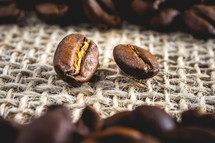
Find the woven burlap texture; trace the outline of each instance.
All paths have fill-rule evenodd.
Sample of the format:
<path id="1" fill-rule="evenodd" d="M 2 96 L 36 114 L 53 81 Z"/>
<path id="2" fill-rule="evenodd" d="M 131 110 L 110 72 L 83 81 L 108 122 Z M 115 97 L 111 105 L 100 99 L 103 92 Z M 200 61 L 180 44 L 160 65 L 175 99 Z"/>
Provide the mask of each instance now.
<path id="1" fill-rule="evenodd" d="M 188 109 L 199 108 L 205 112 L 210 112 L 215 111 L 215 39 L 211 39 L 205 40 L 195 39 L 192 35 L 180 32 L 166 33 L 161 33 L 145 29 L 141 26 L 133 25 L 124 22 L 121 28 L 102 31 L 89 24 L 81 24 L 62 27 L 55 25 L 46 24 L 35 17 L 26 18 L 17 24 L 3 25 L 0 26 L 0 115 L 6 118 L 13 119 L 20 123 L 26 123 L 30 122 L 32 118 L 38 117 L 45 112 L 48 106 L 54 104 L 62 104 L 70 109 L 74 122 L 80 117 L 82 111 L 86 104 L 92 105 L 99 113 L 104 118 L 124 110 L 131 110 L 138 106 L 143 104 L 159 106 L 179 121 L 182 112 Z M 59 42 L 67 35 L 73 33 L 80 33 L 84 35 L 89 39 L 94 41 L 99 46 L 99 59 L 100 65 L 92 80 L 77 87 L 71 86 L 61 80 L 56 74 L 53 68 L 53 59 L 54 53 Z M 120 70 L 113 59 L 113 47 L 119 44 L 133 44 L 150 51 L 158 60 L 160 67 L 160 71 L 158 75 L 148 80 L 137 80 L 127 75 Z"/>

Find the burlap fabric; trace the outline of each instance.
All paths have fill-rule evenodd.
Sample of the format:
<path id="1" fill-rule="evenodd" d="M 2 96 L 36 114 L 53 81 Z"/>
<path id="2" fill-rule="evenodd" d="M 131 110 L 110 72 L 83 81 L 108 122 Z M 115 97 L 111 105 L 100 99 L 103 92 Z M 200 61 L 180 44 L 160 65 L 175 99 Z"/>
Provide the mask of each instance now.
<path id="1" fill-rule="evenodd" d="M 71 110 L 74 122 L 78 119 L 82 111 L 86 104 L 92 105 L 101 115 L 104 118 L 124 110 L 131 110 L 140 105 L 145 104 L 159 106 L 164 109 L 172 116 L 178 120 L 180 120 L 181 113 L 185 110 L 193 108 L 199 108 L 205 112 L 210 112 L 215 111 L 215 39 L 203 40 L 195 39 L 192 35 L 178 32 L 170 33 L 161 33 L 144 29 L 143 27 L 129 24 L 124 22 L 120 29 L 113 29 L 106 31 L 101 31 L 89 24 L 81 24 L 62 27 L 55 25 L 48 25 L 38 19 L 32 14 L 28 14 L 16 24 L 4 25 L 0 25 L 0 115 L 6 118 L 14 119 L 20 123 L 26 123 L 30 122 L 32 118 L 37 117 L 44 113 L 48 106 L 52 104 L 63 104 Z M 79 33 L 83 34 L 98 45 L 100 57 L 99 58 L 100 65 L 95 75 L 91 81 L 80 86 L 74 87 L 69 85 L 58 78 L 53 68 L 53 57 L 55 49 L 62 38 L 71 33 Z M 161 69 L 158 75 L 151 79 L 147 80 L 137 80 L 123 73 L 117 66 L 113 58 L 113 48 L 118 44 L 134 44 L 148 50 L 157 57 Z"/>

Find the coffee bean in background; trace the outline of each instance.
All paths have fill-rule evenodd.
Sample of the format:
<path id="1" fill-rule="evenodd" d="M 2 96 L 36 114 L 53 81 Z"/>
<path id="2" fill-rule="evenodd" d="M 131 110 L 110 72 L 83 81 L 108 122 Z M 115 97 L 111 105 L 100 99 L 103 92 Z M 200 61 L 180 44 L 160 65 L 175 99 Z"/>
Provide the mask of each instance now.
<path id="1" fill-rule="evenodd" d="M 116 63 L 120 68 L 122 71 L 138 79 L 146 79 L 151 78 L 157 74 L 158 74 L 159 70 L 159 65 L 156 58 L 150 52 L 139 47 L 134 45 L 125 45 L 121 44 L 116 46 L 115 45 L 113 52 L 114 59 Z"/>
<path id="2" fill-rule="evenodd" d="M 83 2 L 82 6 L 85 14 L 91 22 L 95 24 L 98 27 L 102 29 L 107 29 L 111 27 L 117 27 L 121 22 L 121 18 L 120 18 L 116 9 L 115 5 L 112 0 L 83 0 Z"/>
<path id="3" fill-rule="evenodd" d="M 133 0 L 130 5 L 130 11 L 131 15 L 129 20 L 129 22 L 142 25 L 145 25 L 149 19 L 157 13 L 160 9 L 160 5 L 164 2 L 166 1 L 164 0 Z"/>
<path id="4" fill-rule="evenodd" d="M 215 5 L 211 6 L 202 5 L 202 4 L 200 5 L 195 5 L 190 9 L 185 11 L 183 15 L 183 18 L 184 22 L 191 32 L 197 36 L 202 38 L 207 37 L 215 37 Z"/>
<path id="5" fill-rule="evenodd" d="M 5 23 L 16 22 L 16 21 L 18 18 L 21 12 L 21 11 L 17 6 L 17 5 L 14 0 L 1 0 L 0 3 L 0 23 Z"/>
<path id="6" fill-rule="evenodd" d="M 182 12 L 185 10 L 186 10 L 190 8 L 194 5 L 197 4 L 201 4 L 205 2 L 205 0 L 165 0 L 165 2 L 160 5 L 160 7 L 161 9 L 166 8 L 173 8 L 178 10 Z"/>
<path id="7" fill-rule="evenodd" d="M 66 18 L 67 12 L 68 14 L 69 9 L 68 5 L 64 4 L 47 3 L 39 3 L 35 5 L 35 10 L 39 17 L 45 21 L 46 21 L 50 23 L 61 23 L 64 18 Z"/>
<path id="8" fill-rule="evenodd" d="M 176 9 L 170 8 L 166 8 L 161 10 L 150 19 L 148 23 L 149 27 L 153 28 L 151 29 L 166 31 L 171 31 L 179 29 L 180 26 L 181 28 L 181 18 L 180 16 L 181 12 Z"/>
<path id="9" fill-rule="evenodd" d="M 92 77 L 96 71 L 99 65 L 99 54 L 97 45 L 91 40 L 87 39 L 84 35 L 78 34 L 73 34 L 66 36 L 59 44 L 54 55 L 54 60 L 53 62 L 54 68 L 59 77 L 66 82 L 67 82 L 72 85 L 75 85 L 83 83 L 89 81 Z"/>

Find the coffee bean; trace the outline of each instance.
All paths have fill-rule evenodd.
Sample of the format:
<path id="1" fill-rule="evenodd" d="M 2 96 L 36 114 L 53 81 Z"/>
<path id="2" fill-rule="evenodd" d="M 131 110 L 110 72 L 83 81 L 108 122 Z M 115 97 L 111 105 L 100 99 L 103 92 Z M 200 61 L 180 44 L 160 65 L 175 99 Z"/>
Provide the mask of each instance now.
<path id="1" fill-rule="evenodd" d="M 178 23 L 177 18 L 180 14 L 181 13 L 177 10 L 172 8 L 168 8 L 166 9 L 160 10 L 157 14 L 150 19 L 149 24 L 151 28 L 152 26 L 152 28 L 160 30 L 165 29 L 166 31 L 171 28 L 172 30 L 172 26 L 173 28 L 177 28 L 178 27 Z M 176 21 L 177 22 L 177 26 L 176 23 Z M 175 27 L 173 27 L 174 25 Z"/>
<path id="2" fill-rule="evenodd" d="M 87 82 L 93 76 L 96 71 L 99 64 L 99 54 L 98 49 L 96 45 L 93 41 L 87 39 L 84 35 L 78 34 L 73 34 L 66 36 L 60 43 L 55 51 L 54 60 L 54 68 L 57 74 L 65 81 L 73 85 L 78 84 L 82 84 L 80 83 Z"/>
<path id="3" fill-rule="evenodd" d="M 0 5 L 0 22 L 4 22 L 16 20 L 18 17 L 21 11 L 19 8 L 18 9 L 15 3 L 9 3 L 11 4 L 4 5 Z"/>
<path id="4" fill-rule="evenodd" d="M 166 138 L 164 142 L 167 143 L 214 143 L 215 141 L 215 130 L 213 130 L 201 127 L 195 126 L 188 126 L 184 127 L 176 128 L 175 130 L 168 132 L 165 134 Z"/>
<path id="5" fill-rule="evenodd" d="M 97 112 L 90 106 L 86 106 L 82 114 L 80 119 L 78 120 L 77 125 L 79 129 L 81 128 L 87 132 L 85 133 L 87 133 L 100 130 L 103 124 L 103 121 Z"/>
<path id="6" fill-rule="evenodd" d="M 200 5 L 195 5 L 190 9 L 185 11 L 183 15 L 183 18 L 184 22 L 189 29 L 197 36 L 204 37 L 215 37 L 215 23 L 214 25 L 215 19 L 215 7 L 214 5 L 208 6 L 206 6 L 202 4 Z"/>
<path id="7" fill-rule="evenodd" d="M 112 116 L 109 117 L 105 119 L 104 120 L 103 128 L 105 128 L 103 129 L 115 126 L 123 126 L 127 127 L 125 126 L 129 127 L 132 123 L 132 119 L 131 121 L 132 116 L 131 113 L 133 112 L 129 111 L 125 111 L 117 113 Z"/>
<path id="8" fill-rule="evenodd" d="M 52 108 L 44 115 L 40 117 L 35 120 L 24 129 L 18 137 L 17 143 L 70 143 L 72 139 L 72 134 L 74 129 L 74 125 L 71 122 L 71 120 L 69 112 L 67 108 L 62 106 L 59 106 Z"/>
<path id="9" fill-rule="evenodd" d="M 173 118 L 162 109 L 158 107 L 154 106 L 143 105 L 138 107 L 132 112 L 133 128 L 137 129 L 142 132 L 147 133 L 158 136 L 161 136 L 167 132 L 175 129 L 176 127 L 176 123 Z"/>
<path id="10" fill-rule="evenodd" d="M 113 55 L 115 60 L 117 64 L 121 69 L 121 70 L 130 75 L 138 79 L 145 79 L 150 78 L 156 75 L 159 71 L 159 66 L 157 61 L 155 57 L 149 52 L 141 48 L 134 45 L 118 45 L 114 48 Z"/>
<path id="11" fill-rule="evenodd" d="M 131 4 L 131 8 L 133 13 L 135 14 L 133 15 L 141 16 L 145 16 L 152 13 L 157 10 L 159 9 L 159 5 L 165 1 L 166 0 L 133 0 Z"/>
<path id="12" fill-rule="evenodd" d="M 69 9 L 69 8 L 66 4 L 62 4 L 48 3 L 40 3 L 35 5 L 35 9 L 39 17 L 40 17 L 44 20 L 49 21 L 62 22 L 60 21 L 56 21 L 62 19 L 66 16 L 66 15 Z"/>
<path id="13" fill-rule="evenodd" d="M 204 2 L 204 0 L 165 0 L 165 1 L 163 4 L 162 2 L 161 9 L 165 8 L 163 9 L 169 8 L 173 8 L 178 10 L 181 11 L 181 12 L 190 8 L 194 5 L 196 4 L 200 4 Z"/>
<path id="14" fill-rule="evenodd" d="M 14 121 L 6 120 L 0 117 L 0 139 L 2 143 L 14 143 L 16 139 L 16 138 L 21 130 L 22 130 L 22 125 L 21 125 Z"/>
<path id="15" fill-rule="evenodd" d="M 138 143 L 160 143 L 160 141 L 156 138 L 153 137 L 149 135 L 145 135 L 138 131 L 134 129 L 124 127 L 120 127 L 121 126 L 117 127 L 112 127 L 100 132 L 95 133 L 90 135 L 88 139 L 87 140 L 89 141 L 103 143 Z M 85 142 L 87 141 L 82 141 Z"/>
<path id="16" fill-rule="evenodd" d="M 189 110 L 182 113 L 182 120 L 181 124 L 182 126 L 186 126 L 195 125 L 202 126 L 215 129 L 215 113 L 212 114 L 202 113 L 198 110 Z"/>
<path id="17" fill-rule="evenodd" d="M 100 28 L 102 28 L 106 29 L 110 27 L 115 27 L 119 25 L 121 21 L 120 17 L 117 15 L 117 11 L 116 11 L 114 3 L 113 4 L 112 0 L 83 0 L 83 9 L 86 15 L 89 19 L 90 20 Z"/>

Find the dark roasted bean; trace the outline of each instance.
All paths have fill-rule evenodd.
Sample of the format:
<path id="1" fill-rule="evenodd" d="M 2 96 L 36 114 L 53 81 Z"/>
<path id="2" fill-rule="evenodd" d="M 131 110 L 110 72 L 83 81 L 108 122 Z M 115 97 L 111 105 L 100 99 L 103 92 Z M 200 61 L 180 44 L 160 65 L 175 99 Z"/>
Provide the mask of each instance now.
<path id="1" fill-rule="evenodd" d="M 114 3 L 113 4 L 112 0 L 83 0 L 83 9 L 86 15 L 89 19 L 90 20 L 95 24 L 101 28 L 101 27 L 105 29 L 111 27 L 115 27 L 119 25 L 121 21 L 120 17 L 117 15 L 117 11 L 116 11 Z"/>
<path id="2" fill-rule="evenodd" d="M 105 119 L 104 121 L 103 128 L 107 128 L 115 126 L 128 126 L 132 124 L 131 117 L 132 117 L 131 114 L 133 112 L 129 111 L 125 111 L 117 113 L 112 116 Z"/>
<path id="3" fill-rule="evenodd" d="M 144 105 L 138 107 L 132 112 L 133 124 L 132 126 L 140 131 L 145 133 L 149 133 L 153 135 L 160 136 L 161 136 L 167 132 L 172 130 L 176 128 L 176 123 L 172 117 L 163 110 L 162 109 L 155 106 L 150 106 Z"/>
<path id="4" fill-rule="evenodd" d="M 182 120 L 181 124 L 182 126 L 193 125 L 202 126 L 215 129 L 215 113 L 211 114 L 202 113 L 198 110 L 189 110 L 184 112 L 183 112 L 182 116 Z"/>
<path id="5" fill-rule="evenodd" d="M 145 79 L 150 78 L 156 75 L 159 71 L 159 66 L 157 61 L 155 57 L 149 52 L 141 48 L 134 45 L 118 45 L 114 48 L 113 55 L 115 60 L 117 64 L 121 69 L 121 70 L 130 75 L 138 79 Z"/>
<path id="6" fill-rule="evenodd" d="M 204 36 L 211 37 L 215 37 L 215 6 L 214 6 L 196 5 L 192 7 L 192 9 L 184 11 L 183 18 L 184 22 L 188 28 L 192 31 L 198 36 Z"/>
<path id="7" fill-rule="evenodd" d="M 18 137 L 17 143 L 70 143 L 72 138 L 72 134 L 74 129 L 74 125 L 71 122 L 71 120 L 69 112 L 67 108 L 62 106 L 57 106 L 53 108 L 52 108 L 44 115 L 35 120 L 24 129 Z"/>
<path id="8" fill-rule="evenodd" d="M 40 3 L 35 5 L 35 9 L 38 15 L 43 19 L 47 21 L 52 21 L 59 22 L 61 21 L 57 21 L 64 18 L 65 18 L 66 15 L 69 9 L 69 8 L 66 4 L 62 4 L 48 3 Z"/>
<path id="9" fill-rule="evenodd" d="M 0 118 L 0 134 L 1 142 L 4 143 L 14 143 L 19 132 L 21 131 L 22 127 L 21 125 L 14 121 L 5 120 L 2 118 Z"/>
<path id="10" fill-rule="evenodd" d="M 66 36 L 60 43 L 55 51 L 54 60 L 54 68 L 57 74 L 65 81 L 74 85 L 89 81 L 96 71 L 99 64 L 99 54 L 98 49 L 96 45 L 93 41 L 89 40 L 84 36 L 80 34 L 73 34 Z"/>
<path id="11" fill-rule="evenodd" d="M 165 134 L 166 137 L 165 142 L 166 143 L 214 143 L 215 141 L 215 130 L 213 130 L 201 127 L 195 126 L 188 126 L 186 127 L 176 128 L 176 129 Z"/>
<path id="12" fill-rule="evenodd" d="M 122 127 L 112 127 L 97 133 L 95 133 L 89 136 L 89 138 L 84 141 L 82 142 L 87 143 L 87 140 L 90 142 L 91 141 L 92 143 L 96 142 L 101 143 L 136 143 L 159 143 L 161 142 L 157 139 L 149 135 L 145 135 L 138 131 L 134 129 Z"/>
<path id="13" fill-rule="evenodd" d="M 166 0 L 133 0 L 131 4 L 131 8 L 134 14 L 140 16 L 144 16 L 150 14 L 156 10 L 159 10 L 159 5 L 165 1 Z"/>
<path id="14" fill-rule="evenodd" d="M 88 131 L 86 132 L 91 132 L 100 130 L 103 124 L 103 121 L 97 112 L 90 106 L 86 106 L 86 107 L 83 112 L 81 117 L 77 123 L 77 127 L 80 123 L 82 127 L 79 128 L 83 128 L 83 126 L 87 129 L 84 129 Z"/>
<path id="15" fill-rule="evenodd" d="M 20 12 L 21 12 L 19 8 L 18 9 L 15 3 L 9 3 L 11 4 L 4 5 L 0 5 L 0 22 L 4 22 L 16 20 L 20 14 Z"/>
<path id="16" fill-rule="evenodd" d="M 151 18 L 149 22 L 150 27 L 154 28 L 155 29 L 163 29 L 167 28 L 166 29 L 171 27 L 175 21 L 178 15 L 179 17 L 180 13 L 178 10 L 171 8 L 166 8 L 168 9 L 164 9 L 160 11 L 159 12 L 159 13 Z"/>

